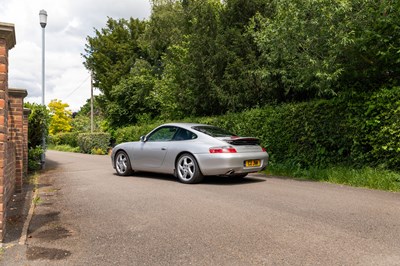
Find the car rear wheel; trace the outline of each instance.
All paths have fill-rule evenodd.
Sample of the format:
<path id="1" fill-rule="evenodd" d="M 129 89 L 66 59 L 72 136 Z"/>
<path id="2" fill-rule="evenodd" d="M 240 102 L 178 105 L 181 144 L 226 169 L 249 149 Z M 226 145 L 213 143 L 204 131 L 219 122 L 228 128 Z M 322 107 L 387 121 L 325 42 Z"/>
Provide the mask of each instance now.
<path id="1" fill-rule="evenodd" d="M 201 182 L 203 180 L 203 176 L 196 160 L 191 154 L 182 154 L 178 159 L 176 163 L 176 172 L 177 176 L 182 183 L 192 184 Z"/>
<path id="2" fill-rule="evenodd" d="M 121 176 L 125 176 L 129 175 L 133 173 L 128 155 L 123 151 L 120 151 L 116 154 L 115 159 L 115 167 L 117 174 Z"/>

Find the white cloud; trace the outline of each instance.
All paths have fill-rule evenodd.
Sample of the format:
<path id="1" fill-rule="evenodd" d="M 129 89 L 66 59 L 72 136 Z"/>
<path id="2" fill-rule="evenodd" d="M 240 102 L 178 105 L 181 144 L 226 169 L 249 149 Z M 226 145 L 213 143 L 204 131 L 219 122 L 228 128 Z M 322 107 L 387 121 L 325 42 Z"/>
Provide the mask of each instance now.
<path id="1" fill-rule="evenodd" d="M 25 101 L 41 103 L 42 91 L 41 87 L 42 37 L 42 30 L 39 23 L 39 12 L 42 8 L 48 12 L 48 23 L 45 30 L 46 72 L 45 100 L 47 105 L 52 99 L 58 99 L 69 104 L 72 111 L 77 111 L 86 101 L 90 96 L 90 80 L 88 71 L 84 68 L 82 55 L 86 42 L 86 36 L 94 34 L 94 28 L 99 29 L 105 26 L 108 16 L 115 19 L 132 17 L 142 19 L 149 18 L 151 8 L 149 0 L 60 0 L 6 0 L 1 0 L 0 7 L 0 21 L 15 24 L 17 44 L 9 53 L 9 87 L 28 89 L 28 96 Z"/>

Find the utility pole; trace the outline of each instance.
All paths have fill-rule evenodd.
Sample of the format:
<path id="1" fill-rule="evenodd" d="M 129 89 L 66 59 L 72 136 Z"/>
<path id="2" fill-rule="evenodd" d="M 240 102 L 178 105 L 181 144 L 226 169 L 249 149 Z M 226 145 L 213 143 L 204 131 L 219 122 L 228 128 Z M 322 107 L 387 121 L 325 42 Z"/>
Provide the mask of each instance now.
<path id="1" fill-rule="evenodd" d="M 93 133 L 94 129 L 94 121 L 93 100 L 94 100 L 93 97 L 93 76 L 91 71 L 91 83 L 90 81 L 91 87 L 91 133 Z"/>

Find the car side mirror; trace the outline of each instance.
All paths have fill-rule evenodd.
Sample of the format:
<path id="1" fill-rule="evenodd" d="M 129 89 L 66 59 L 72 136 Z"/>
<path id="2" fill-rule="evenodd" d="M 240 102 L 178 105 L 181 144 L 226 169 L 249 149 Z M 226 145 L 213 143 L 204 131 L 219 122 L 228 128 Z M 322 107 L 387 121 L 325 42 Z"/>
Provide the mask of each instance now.
<path id="1" fill-rule="evenodd" d="M 146 136 L 141 136 L 140 139 L 141 142 L 146 142 L 147 140 Z"/>

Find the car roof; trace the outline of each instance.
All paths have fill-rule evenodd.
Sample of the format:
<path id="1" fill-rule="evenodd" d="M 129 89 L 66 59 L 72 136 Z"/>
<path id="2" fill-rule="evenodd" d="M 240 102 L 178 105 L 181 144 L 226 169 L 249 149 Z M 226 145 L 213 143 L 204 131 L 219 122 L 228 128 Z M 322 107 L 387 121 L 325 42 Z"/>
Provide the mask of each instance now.
<path id="1" fill-rule="evenodd" d="M 195 126 L 211 126 L 209 125 L 197 123 L 187 123 L 179 122 L 177 123 L 169 123 L 161 125 L 162 126 L 175 126 L 184 128 L 189 129 Z"/>

